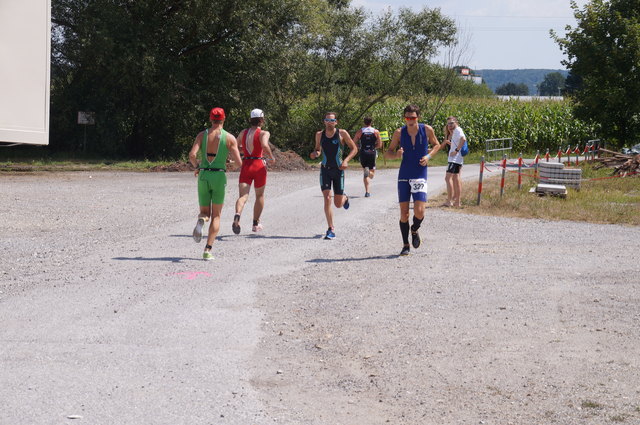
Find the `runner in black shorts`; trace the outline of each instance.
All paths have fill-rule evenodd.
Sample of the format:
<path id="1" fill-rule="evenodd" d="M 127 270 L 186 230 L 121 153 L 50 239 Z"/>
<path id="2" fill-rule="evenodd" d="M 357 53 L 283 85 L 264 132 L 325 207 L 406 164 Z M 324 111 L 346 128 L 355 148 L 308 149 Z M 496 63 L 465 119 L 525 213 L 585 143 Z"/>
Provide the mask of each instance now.
<path id="1" fill-rule="evenodd" d="M 337 128 L 337 120 L 335 112 L 327 112 L 324 117 L 325 129 L 316 133 L 315 140 L 315 150 L 309 155 L 314 160 L 322 154 L 323 156 L 320 173 L 320 184 L 324 200 L 324 210 L 328 226 L 325 239 L 333 239 L 335 235 L 333 223 L 333 215 L 331 205 L 331 193 L 332 187 L 334 194 L 334 204 L 336 208 L 349 208 L 349 198 L 344 193 L 344 170 L 348 167 L 348 163 L 356 154 L 358 150 L 355 144 L 346 130 Z M 346 158 L 342 159 L 343 145 L 348 145 L 350 151 Z"/>
<path id="2" fill-rule="evenodd" d="M 371 126 L 372 121 L 372 117 L 365 117 L 363 121 L 365 126 L 357 131 L 354 137 L 354 142 L 356 143 L 360 142 L 360 162 L 363 168 L 363 180 L 365 188 L 365 197 L 370 197 L 370 184 L 375 174 L 377 153 L 377 149 L 382 148 L 382 141 L 380 137 L 379 131 Z"/>
<path id="3" fill-rule="evenodd" d="M 460 126 L 455 116 L 449 116 L 444 131 L 445 137 L 443 145 L 449 145 L 448 165 L 445 178 L 447 189 L 447 201 L 442 205 L 446 207 L 454 207 L 461 208 L 461 200 L 462 182 L 460 176 L 460 171 L 463 165 L 464 161 L 461 151 L 466 141 L 466 135 Z"/>
<path id="4" fill-rule="evenodd" d="M 462 164 L 455 163 L 453 162 L 449 162 L 448 165 L 446 172 L 446 173 L 455 174 L 459 174 L 462 166 Z"/>

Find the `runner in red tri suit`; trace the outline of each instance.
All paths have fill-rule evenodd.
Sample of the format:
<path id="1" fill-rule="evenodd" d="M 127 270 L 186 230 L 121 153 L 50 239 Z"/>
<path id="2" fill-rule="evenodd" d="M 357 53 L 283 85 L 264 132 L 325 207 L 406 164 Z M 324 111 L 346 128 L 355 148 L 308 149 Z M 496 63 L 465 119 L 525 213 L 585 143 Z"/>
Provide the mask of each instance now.
<path id="1" fill-rule="evenodd" d="M 240 234 L 240 217 L 248 198 L 251 185 L 253 182 L 256 198 L 254 207 L 252 231 L 257 232 L 263 229 L 260 218 L 264 205 L 264 192 L 266 185 L 267 176 L 266 159 L 276 161 L 269 146 L 270 133 L 261 129 L 264 122 L 264 112 L 259 109 L 253 109 L 250 115 L 250 121 L 251 127 L 240 132 L 238 138 L 243 155 L 243 160 L 239 180 L 239 197 L 236 203 L 234 220 L 231 228 L 235 234 Z"/>

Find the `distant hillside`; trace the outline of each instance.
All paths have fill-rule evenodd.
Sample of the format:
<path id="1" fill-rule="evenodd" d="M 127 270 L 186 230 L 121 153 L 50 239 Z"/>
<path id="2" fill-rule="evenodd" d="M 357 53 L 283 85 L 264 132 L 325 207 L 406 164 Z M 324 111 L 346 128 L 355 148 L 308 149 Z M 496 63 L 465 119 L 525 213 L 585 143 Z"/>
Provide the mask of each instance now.
<path id="1" fill-rule="evenodd" d="M 522 69 L 508 70 L 486 69 L 474 70 L 476 74 L 481 76 L 486 84 L 495 92 L 495 89 L 507 83 L 511 82 L 516 84 L 525 83 L 529 88 L 529 95 L 536 95 L 536 84 L 539 84 L 543 81 L 546 74 L 554 72 L 560 72 L 565 78 L 569 71 L 558 69 Z"/>

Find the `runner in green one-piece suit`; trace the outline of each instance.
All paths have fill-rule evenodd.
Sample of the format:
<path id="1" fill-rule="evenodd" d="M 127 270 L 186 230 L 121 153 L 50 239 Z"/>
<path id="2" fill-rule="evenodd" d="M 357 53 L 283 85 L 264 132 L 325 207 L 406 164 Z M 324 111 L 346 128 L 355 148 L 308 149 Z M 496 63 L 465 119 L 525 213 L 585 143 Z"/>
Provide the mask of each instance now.
<path id="1" fill-rule="evenodd" d="M 211 220 L 209 228 L 207 243 L 203 255 L 203 259 L 208 260 L 214 259 L 211 253 L 212 245 L 220 228 L 220 216 L 224 201 L 227 180 L 225 175 L 227 158 L 230 154 L 236 168 L 240 166 L 242 162 L 235 137 L 223 129 L 225 114 L 223 108 L 213 108 L 210 113 L 211 128 L 205 130 L 198 134 L 189 155 L 189 159 L 192 166 L 197 168 L 195 174 L 198 178 L 198 194 L 200 210 L 196 226 L 193 232 L 193 237 L 196 242 L 200 242 L 205 222 Z M 198 164 L 198 154 L 201 150 L 201 158 Z"/>

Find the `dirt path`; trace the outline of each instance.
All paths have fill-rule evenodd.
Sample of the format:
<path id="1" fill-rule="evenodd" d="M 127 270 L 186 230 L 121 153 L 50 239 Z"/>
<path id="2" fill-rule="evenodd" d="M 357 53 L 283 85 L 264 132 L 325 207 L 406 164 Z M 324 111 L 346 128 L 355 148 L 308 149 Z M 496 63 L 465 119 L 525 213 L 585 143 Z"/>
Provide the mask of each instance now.
<path id="1" fill-rule="evenodd" d="M 347 176 L 347 193 L 352 195 L 352 209 L 335 211 L 337 237 L 333 242 L 320 239 L 326 229 L 316 172 L 271 173 L 262 235 L 249 233 L 251 204 L 243 216 L 243 233 L 235 237 L 230 228 L 238 173 L 232 173 L 214 262 L 200 261 L 201 248 L 190 237 L 196 209 L 194 178 L 188 173 L 45 173 L 37 175 L 0 175 L 0 323 L 0 423 L 184 424 L 565 424 L 640 423 L 640 266 L 637 259 L 640 229 L 619 226 L 478 217 L 430 208 L 422 232 L 425 245 L 407 257 L 397 258 L 400 246 L 393 170 L 379 170 L 371 198 L 360 197 L 362 181 L 355 167 Z M 430 173 L 430 193 L 442 191 L 442 168 Z"/>

